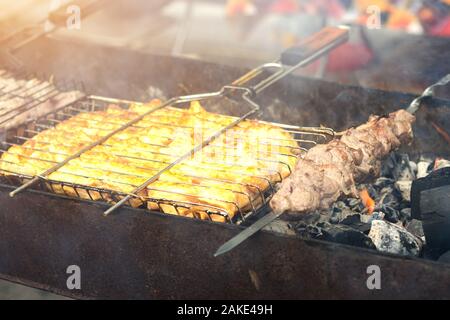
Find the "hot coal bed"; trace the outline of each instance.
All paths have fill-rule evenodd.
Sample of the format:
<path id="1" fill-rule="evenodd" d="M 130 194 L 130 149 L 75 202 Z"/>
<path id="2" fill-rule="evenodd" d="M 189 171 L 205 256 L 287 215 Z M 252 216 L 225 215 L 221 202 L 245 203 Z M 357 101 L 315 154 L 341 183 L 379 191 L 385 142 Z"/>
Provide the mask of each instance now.
<path id="1" fill-rule="evenodd" d="M 419 213 L 420 207 L 413 214 L 411 197 L 421 198 L 420 192 L 411 194 L 412 186 L 418 183 L 431 180 L 435 177 L 445 177 L 447 187 L 450 183 L 449 179 L 450 161 L 432 155 L 413 161 L 407 153 L 394 152 L 382 163 L 381 176 L 374 182 L 359 185 L 360 197 L 343 199 L 337 202 L 327 211 L 318 211 L 305 216 L 303 220 L 290 223 L 289 227 L 303 238 L 330 241 L 372 249 L 393 254 L 417 256 L 448 262 L 450 242 L 442 242 L 436 245 L 433 241 L 436 236 L 443 238 L 447 236 L 445 226 L 440 229 L 441 235 L 437 235 L 430 232 L 425 237 L 424 224 Z M 448 210 L 442 202 L 440 211 L 433 213 L 437 215 L 448 214 Z M 432 189 L 430 185 L 428 189 Z"/>
<path id="2" fill-rule="evenodd" d="M 269 231 L 261 232 L 228 254 L 218 258 L 213 257 L 214 250 L 241 230 L 239 226 L 213 223 L 126 208 L 107 218 L 102 217 L 103 205 L 28 191 L 15 198 L 8 198 L 9 187 L 2 184 L 0 195 L 3 207 L 0 211 L 0 250 L 5 258 L 0 260 L 0 273 L 3 278 L 75 297 L 132 298 L 278 298 L 449 297 L 450 268 L 444 263 L 448 245 L 448 170 L 445 159 L 450 159 L 450 146 L 446 133 L 450 125 L 450 103 L 444 100 L 430 99 L 423 102 L 414 127 L 415 140 L 411 146 L 404 146 L 384 161 L 381 178 L 358 185 L 359 191 L 367 191 L 367 197 L 341 199 L 325 212 L 311 212 L 299 220 L 274 224 Z M 146 55 L 104 47 L 77 44 L 45 38 L 33 43 L 31 49 L 23 49 L 18 56 L 27 63 L 27 70 L 81 81 L 90 94 L 145 101 L 161 91 L 167 96 L 214 90 L 243 74 L 244 70 L 183 59 Z M 260 119 L 296 125 L 327 126 L 340 131 L 365 122 L 371 114 L 382 115 L 408 106 L 414 95 L 346 86 L 293 76 L 275 85 L 258 99 L 263 107 Z M 384 275 L 383 291 L 370 293 L 365 285 L 367 266 L 375 264 L 392 271 Z M 85 285 L 80 292 L 67 291 L 65 268 L 75 262 L 84 270 Z M 220 270 L 220 272 L 203 272 L 199 277 L 199 270 Z"/>

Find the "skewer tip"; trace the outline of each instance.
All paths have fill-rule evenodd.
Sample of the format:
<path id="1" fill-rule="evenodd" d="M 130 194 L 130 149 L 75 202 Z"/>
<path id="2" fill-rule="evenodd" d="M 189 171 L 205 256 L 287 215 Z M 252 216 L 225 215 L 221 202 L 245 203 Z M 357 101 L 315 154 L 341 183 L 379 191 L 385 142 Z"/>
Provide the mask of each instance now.
<path id="1" fill-rule="evenodd" d="M 214 255 L 212 256 L 217 257 L 226 253 L 232 249 L 233 248 L 229 246 L 228 242 L 227 242 L 217 249 L 217 250 L 214 254 Z"/>
<path id="2" fill-rule="evenodd" d="M 225 253 L 225 251 L 222 251 L 220 247 L 214 254 L 214 255 L 212 256 L 217 257 Z"/>

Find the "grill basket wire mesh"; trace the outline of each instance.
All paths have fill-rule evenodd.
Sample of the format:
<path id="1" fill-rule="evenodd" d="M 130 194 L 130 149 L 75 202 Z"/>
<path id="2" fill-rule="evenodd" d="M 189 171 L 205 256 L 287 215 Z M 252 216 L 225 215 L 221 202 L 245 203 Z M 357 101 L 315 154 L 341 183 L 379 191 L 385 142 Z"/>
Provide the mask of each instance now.
<path id="1" fill-rule="evenodd" d="M 0 133 L 3 133 L 4 129 L 8 123 L 18 116 L 28 112 L 28 118 L 37 119 L 40 115 L 36 110 L 45 103 L 50 100 L 57 97 L 66 92 L 72 91 L 78 93 L 78 97 L 83 97 L 81 93 L 84 89 L 82 84 L 75 81 L 69 81 L 65 79 L 56 80 L 51 76 L 40 74 L 28 74 L 23 71 L 19 72 L 13 72 L 9 70 L 0 69 Z"/>
<path id="2" fill-rule="evenodd" d="M 255 214 L 266 205 L 275 191 L 275 184 L 282 181 L 284 175 L 276 170 L 271 176 L 278 176 L 274 181 L 261 171 L 261 175 L 252 175 L 252 178 L 264 180 L 268 187 L 264 189 L 250 183 L 246 183 L 247 190 L 255 190 L 250 194 L 239 194 L 248 198 L 248 205 L 243 207 L 236 203 L 230 203 L 212 195 L 210 201 L 227 204 L 235 207 L 235 212 L 229 212 L 221 206 L 210 205 L 204 202 L 171 200 L 176 193 L 169 190 L 162 190 L 168 196 L 155 198 L 140 194 L 129 194 L 107 189 L 53 180 L 43 177 L 39 177 L 39 181 L 33 188 L 42 191 L 72 197 L 109 203 L 116 203 L 128 196 L 126 205 L 134 207 L 151 207 L 162 212 L 169 206 L 177 213 L 189 211 L 192 217 L 213 220 L 211 216 L 222 216 L 225 222 L 240 223 L 251 215 Z M 92 96 L 74 103 L 36 120 L 7 132 L 7 139 L 2 149 L 2 154 L 6 152 L 9 147 L 19 146 L 41 132 L 54 127 L 59 123 L 81 113 L 99 111 L 104 111 L 112 102 L 127 110 L 132 103 L 128 101 L 111 99 Z M 295 149 L 295 156 L 298 157 L 309 148 L 319 143 L 327 142 L 332 135 L 332 130 L 324 128 L 314 128 L 290 126 L 279 124 L 271 124 L 286 130 L 298 142 L 299 147 Z M 13 171 L 4 171 L 1 176 L 3 181 L 12 186 L 18 186 L 25 182 L 30 181 L 33 177 L 21 174 L 20 167 Z M 223 189 L 233 193 L 239 192 L 234 189 L 227 190 L 226 185 L 241 184 L 238 182 L 202 176 L 193 178 L 209 180 L 215 183 L 223 183 Z M 175 113 L 171 122 L 160 121 L 157 116 L 151 120 L 154 125 L 172 127 L 177 126 L 177 117 Z M 245 175 L 245 165 L 239 165 L 239 158 L 232 159 L 237 173 Z M 290 172 L 293 168 L 286 163 L 266 158 L 257 161 L 276 162 Z M 180 102 L 174 110 L 185 110 L 186 104 Z M 276 145 L 283 146 L 283 141 L 267 141 Z M 150 157 L 137 159 L 141 161 L 155 161 Z M 239 104 L 232 99 L 228 99 L 227 104 Z M 109 148 L 114 147 L 102 142 L 101 147 Z M 99 179 L 94 177 L 83 174 L 83 178 Z M 126 153 L 113 155 L 120 157 L 127 157 Z M 38 158 L 33 160 L 46 162 L 47 160 Z M 107 173 L 111 170 L 95 168 Z M 180 154 L 171 154 L 175 160 Z M 221 171 L 212 164 L 213 170 Z M 155 172 L 148 172 L 150 177 Z M 213 141 L 210 145 L 214 145 L 217 141 Z M 113 174 L 128 174 L 115 172 Z M 64 172 L 64 165 L 60 170 Z M 208 188 L 208 186 L 201 186 L 201 188 Z M 216 103 L 223 99 L 219 98 Z M 182 161 L 178 166 L 183 165 Z M 208 157 L 206 153 L 203 157 Z M 262 123 L 268 122 L 258 121 Z"/>

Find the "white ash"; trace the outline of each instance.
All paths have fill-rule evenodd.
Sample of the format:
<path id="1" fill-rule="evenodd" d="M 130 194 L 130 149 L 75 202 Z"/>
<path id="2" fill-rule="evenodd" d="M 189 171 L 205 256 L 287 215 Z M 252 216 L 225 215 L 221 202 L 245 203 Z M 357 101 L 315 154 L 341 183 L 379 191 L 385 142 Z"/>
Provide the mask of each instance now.
<path id="1" fill-rule="evenodd" d="M 440 158 L 436 160 L 434 164 L 434 170 L 437 170 L 445 168 L 450 167 L 450 161 L 445 159 Z"/>
<path id="2" fill-rule="evenodd" d="M 429 173 L 429 167 L 431 163 L 431 161 L 427 161 L 423 160 L 424 161 L 419 161 L 417 165 L 418 169 L 417 175 L 417 179 L 426 177 Z"/>
<path id="3" fill-rule="evenodd" d="M 411 200 L 411 194 L 412 182 L 414 181 L 401 180 L 403 181 L 399 181 L 395 182 L 395 185 L 396 187 L 400 192 L 404 200 L 410 202 Z"/>
<path id="4" fill-rule="evenodd" d="M 380 220 L 372 220 L 372 225 L 368 236 L 372 240 L 378 251 L 401 255 L 408 255 L 419 256 L 422 250 L 423 245 L 421 240 L 413 235 L 405 229 L 395 224 Z"/>

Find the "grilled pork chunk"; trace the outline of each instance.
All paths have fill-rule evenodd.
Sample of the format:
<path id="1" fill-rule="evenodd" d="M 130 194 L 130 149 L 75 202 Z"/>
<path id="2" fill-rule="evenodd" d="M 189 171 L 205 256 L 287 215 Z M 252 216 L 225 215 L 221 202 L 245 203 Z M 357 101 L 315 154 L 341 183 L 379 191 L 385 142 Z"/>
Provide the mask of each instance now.
<path id="1" fill-rule="evenodd" d="M 372 116 L 366 124 L 348 130 L 338 139 L 334 140 L 327 144 L 316 146 L 308 151 L 304 158 L 299 160 L 292 175 L 283 181 L 279 190 L 274 196 L 270 203 L 272 208 L 275 212 L 287 212 L 286 217 L 294 218 L 299 214 L 320 209 L 327 209 L 342 196 L 355 196 L 356 190 L 355 182 L 378 176 L 380 171 L 381 160 L 386 157 L 389 153 L 404 144 L 411 143 L 413 136 L 412 127 L 415 117 L 403 109 L 382 117 Z"/>

